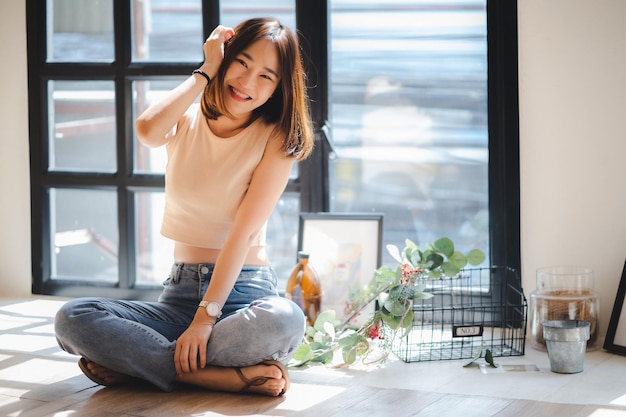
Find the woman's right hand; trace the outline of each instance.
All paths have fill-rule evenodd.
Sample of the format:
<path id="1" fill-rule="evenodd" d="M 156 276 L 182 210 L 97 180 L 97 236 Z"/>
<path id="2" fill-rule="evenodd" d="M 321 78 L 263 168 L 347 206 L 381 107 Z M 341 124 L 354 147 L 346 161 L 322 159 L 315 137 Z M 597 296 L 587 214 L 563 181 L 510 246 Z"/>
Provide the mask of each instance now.
<path id="1" fill-rule="evenodd" d="M 190 325 L 181 335 L 176 342 L 174 357 L 174 362 L 177 374 L 181 376 L 186 373 L 195 372 L 200 368 L 205 368 L 207 361 L 206 354 L 207 344 L 213 329 L 213 322 L 204 322 L 195 319 Z"/>
<path id="2" fill-rule="evenodd" d="M 219 25 L 212 32 L 205 42 L 203 48 L 204 56 L 205 60 L 200 69 L 207 73 L 212 80 L 216 75 L 219 67 L 224 57 L 224 44 L 234 35 L 234 31 L 232 28 Z"/>

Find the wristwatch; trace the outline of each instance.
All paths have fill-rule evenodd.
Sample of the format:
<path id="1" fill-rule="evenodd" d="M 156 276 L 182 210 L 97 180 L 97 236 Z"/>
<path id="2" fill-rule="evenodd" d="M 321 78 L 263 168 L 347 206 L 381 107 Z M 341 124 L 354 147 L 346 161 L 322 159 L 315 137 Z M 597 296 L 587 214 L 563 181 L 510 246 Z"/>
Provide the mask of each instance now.
<path id="1" fill-rule="evenodd" d="M 221 317 L 222 313 L 220 305 L 216 302 L 210 301 L 203 301 L 199 303 L 199 307 L 204 307 L 209 317 L 217 318 Z"/>

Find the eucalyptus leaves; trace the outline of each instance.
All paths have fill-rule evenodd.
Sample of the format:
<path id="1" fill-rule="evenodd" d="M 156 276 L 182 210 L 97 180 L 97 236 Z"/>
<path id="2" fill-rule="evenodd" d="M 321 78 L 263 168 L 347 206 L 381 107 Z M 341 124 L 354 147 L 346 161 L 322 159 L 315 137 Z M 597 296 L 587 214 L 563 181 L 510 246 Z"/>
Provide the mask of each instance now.
<path id="1" fill-rule="evenodd" d="M 313 326 L 307 328 L 304 342 L 296 352 L 290 365 L 299 366 L 312 362 L 331 364 L 335 359 L 335 352 L 340 350 L 344 365 L 354 364 L 360 357 L 364 363 L 376 362 L 385 359 L 389 354 L 394 338 L 407 333 L 411 330 L 414 317 L 412 306 L 415 300 L 431 298 L 432 294 L 426 292 L 428 281 L 456 277 L 465 266 L 476 266 L 485 261 L 485 255 L 481 250 L 474 249 L 465 254 L 456 250 L 452 241 L 447 238 L 442 238 L 422 249 L 409 239 L 405 240 L 405 248 L 401 251 L 394 245 L 387 245 L 388 252 L 397 262 L 396 267 L 383 266 L 376 270 L 368 286 L 353 293 L 347 305 L 347 318 L 342 323 L 337 320 L 334 311 L 325 311 L 320 314 Z M 354 330 L 353 321 L 365 307 L 377 299 L 380 306 L 360 328 Z M 372 358 L 371 341 L 378 339 L 379 355 Z"/>

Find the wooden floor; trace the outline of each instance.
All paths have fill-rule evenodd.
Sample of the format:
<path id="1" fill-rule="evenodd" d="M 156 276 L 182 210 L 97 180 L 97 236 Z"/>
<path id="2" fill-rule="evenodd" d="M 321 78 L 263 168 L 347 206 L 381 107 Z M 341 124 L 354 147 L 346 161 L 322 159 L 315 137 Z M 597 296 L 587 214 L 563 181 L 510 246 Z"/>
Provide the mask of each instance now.
<path id="1" fill-rule="evenodd" d="M 187 387 L 182 387 L 171 393 L 163 393 L 148 385 L 143 385 L 108 388 L 97 386 L 80 373 L 75 358 L 60 352 L 56 345 L 52 331 L 52 317 L 59 305 L 58 301 L 38 300 L 34 302 L 0 303 L 0 416 L 15 417 L 54 417 L 195 416 L 360 416 L 465 416 L 500 416 L 504 417 L 527 416 L 626 416 L 626 406 L 607 404 L 571 404 L 508 398 L 489 395 L 471 395 L 410 388 L 416 386 L 422 387 L 425 374 L 415 367 L 401 375 L 384 368 L 368 370 L 327 369 L 322 367 L 291 371 L 292 385 L 287 395 L 280 398 L 215 393 Z M 436 373 L 430 373 L 428 377 L 435 383 L 437 379 Z M 437 364 L 420 369 L 437 370 Z M 404 369 L 413 365 L 397 364 Z M 392 381 L 395 375 L 403 381 Z"/>

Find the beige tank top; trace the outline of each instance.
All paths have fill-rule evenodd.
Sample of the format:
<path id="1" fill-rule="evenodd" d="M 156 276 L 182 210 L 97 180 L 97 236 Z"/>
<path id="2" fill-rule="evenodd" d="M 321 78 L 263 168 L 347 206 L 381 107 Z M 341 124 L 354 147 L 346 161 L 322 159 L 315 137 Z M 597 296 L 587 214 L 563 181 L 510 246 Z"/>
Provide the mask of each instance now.
<path id="1" fill-rule="evenodd" d="M 174 135 L 166 145 L 168 159 L 165 178 L 165 188 L 166 200 L 161 232 L 165 237 L 190 245 L 204 248 L 221 249 L 226 241 L 232 226 L 236 212 L 248 188 L 253 172 L 262 158 L 267 143 L 274 128 L 259 119 L 233 137 L 221 138 L 212 133 L 197 103 L 190 107 L 181 119 Z M 254 241 L 252 246 L 265 246 L 265 225 Z"/>

